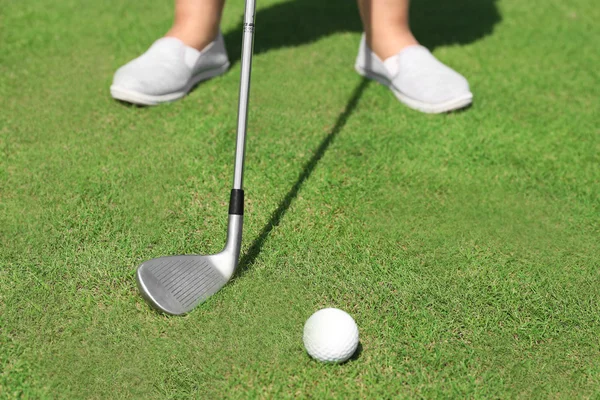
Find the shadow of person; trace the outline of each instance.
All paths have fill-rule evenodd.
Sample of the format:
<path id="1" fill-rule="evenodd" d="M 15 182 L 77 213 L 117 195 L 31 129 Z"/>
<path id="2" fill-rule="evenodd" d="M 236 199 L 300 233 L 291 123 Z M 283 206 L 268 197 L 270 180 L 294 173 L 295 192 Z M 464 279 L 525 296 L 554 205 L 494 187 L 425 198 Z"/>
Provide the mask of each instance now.
<path id="1" fill-rule="evenodd" d="M 259 54 L 275 49 L 305 45 L 338 32 L 363 32 L 356 2 L 345 0 L 293 0 L 258 10 L 256 14 L 256 30 L 254 44 L 254 53 Z M 441 46 L 472 43 L 492 33 L 494 27 L 501 19 L 494 0 L 421 0 L 410 5 L 410 21 L 413 32 L 419 42 L 431 50 Z M 238 28 L 225 33 L 225 39 L 231 63 L 237 63 L 240 58 L 243 20 L 239 22 Z"/>
<path id="2" fill-rule="evenodd" d="M 412 32 L 422 45 L 432 50 L 438 47 L 453 45 L 466 45 L 477 41 L 492 33 L 495 25 L 502 20 L 496 5 L 496 0 L 457 0 L 453 1 L 439 0 L 421 0 L 410 5 L 410 21 Z"/>

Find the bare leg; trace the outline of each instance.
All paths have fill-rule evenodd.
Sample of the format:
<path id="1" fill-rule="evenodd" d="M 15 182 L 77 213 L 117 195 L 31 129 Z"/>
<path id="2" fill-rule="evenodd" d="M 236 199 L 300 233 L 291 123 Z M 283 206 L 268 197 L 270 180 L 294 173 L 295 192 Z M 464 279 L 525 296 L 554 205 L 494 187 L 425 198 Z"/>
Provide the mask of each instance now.
<path id="1" fill-rule="evenodd" d="M 409 0 L 358 0 L 358 4 L 365 32 L 367 44 L 380 59 L 384 60 L 398 53 L 406 47 L 418 44 L 409 27 Z"/>
<path id="2" fill-rule="evenodd" d="M 214 40 L 218 33 L 223 8 L 225 0 L 176 0 L 174 24 L 165 36 L 178 38 L 188 46 L 201 50 Z"/>

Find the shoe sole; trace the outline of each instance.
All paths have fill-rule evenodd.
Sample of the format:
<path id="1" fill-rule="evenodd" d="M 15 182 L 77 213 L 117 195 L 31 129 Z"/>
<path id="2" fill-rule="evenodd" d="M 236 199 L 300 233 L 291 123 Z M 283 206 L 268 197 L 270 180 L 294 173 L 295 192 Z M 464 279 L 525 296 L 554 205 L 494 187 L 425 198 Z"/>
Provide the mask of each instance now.
<path id="1" fill-rule="evenodd" d="M 469 106 L 472 102 L 473 97 L 472 93 L 465 94 L 465 95 L 443 103 L 433 104 L 420 101 L 410 97 L 398 90 L 388 78 L 364 69 L 356 64 L 354 69 L 362 76 L 376 81 L 388 87 L 394 94 L 400 102 L 413 109 L 426 113 L 434 114 L 445 113 L 461 109 Z"/>
<path id="2" fill-rule="evenodd" d="M 227 63 L 219 67 L 204 71 L 194 76 L 182 90 L 162 95 L 150 95 L 135 91 L 121 88 L 117 86 L 113 85 L 110 88 L 111 95 L 114 99 L 138 105 L 151 106 L 174 101 L 182 98 L 187 95 L 190 90 L 198 83 L 215 77 L 225 73 L 229 68 L 230 64 L 228 61 Z"/>

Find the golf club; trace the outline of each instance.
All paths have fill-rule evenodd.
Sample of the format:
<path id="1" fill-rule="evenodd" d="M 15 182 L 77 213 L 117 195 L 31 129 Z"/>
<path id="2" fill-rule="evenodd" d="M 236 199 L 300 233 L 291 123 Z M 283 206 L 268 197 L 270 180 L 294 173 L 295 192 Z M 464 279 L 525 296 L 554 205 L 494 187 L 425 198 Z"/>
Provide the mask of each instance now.
<path id="1" fill-rule="evenodd" d="M 161 257 L 144 262 L 138 268 L 136 276 L 139 289 L 149 304 L 160 311 L 174 315 L 185 314 L 219 290 L 229 281 L 237 266 L 241 247 L 243 216 L 243 179 L 246 133 L 254 30 L 255 8 L 255 0 L 246 0 L 243 30 L 243 41 L 242 48 L 236 148 L 233 186 L 230 197 L 226 246 L 220 253 L 209 255 L 185 255 Z"/>

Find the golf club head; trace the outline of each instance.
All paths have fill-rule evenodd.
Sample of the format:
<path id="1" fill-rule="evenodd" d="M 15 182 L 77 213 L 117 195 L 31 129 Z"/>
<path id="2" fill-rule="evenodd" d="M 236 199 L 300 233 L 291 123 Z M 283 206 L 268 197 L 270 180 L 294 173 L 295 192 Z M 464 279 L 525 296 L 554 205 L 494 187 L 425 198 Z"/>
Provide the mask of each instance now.
<path id="1" fill-rule="evenodd" d="M 161 257 L 144 262 L 138 268 L 136 276 L 139 289 L 142 295 L 151 306 L 162 312 L 173 315 L 179 315 L 187 313 L 223 287 L 230 279 L 237 265 L 239 257 L 241 240 L 242 215 L 230 215 L 229 220 L 227 244 L 222 252 L 212 255 L 185 255 Z"/>

